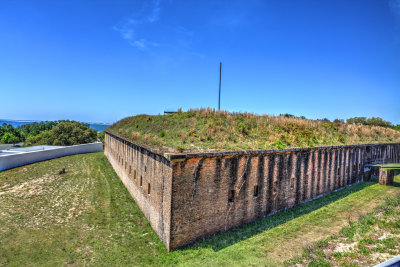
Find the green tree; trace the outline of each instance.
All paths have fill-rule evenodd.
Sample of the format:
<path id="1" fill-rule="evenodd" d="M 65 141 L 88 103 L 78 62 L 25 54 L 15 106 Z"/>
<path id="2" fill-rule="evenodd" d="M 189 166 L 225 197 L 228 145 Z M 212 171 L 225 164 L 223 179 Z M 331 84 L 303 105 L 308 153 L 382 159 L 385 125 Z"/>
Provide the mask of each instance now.
<path id="1" fill-rule="evenodd" d="M 20 138 L 11 133 L 7 132 L 2 136 L 1 141 L 2 143 L 9 144 L 15 144 L 21 141 Z"/>
<path id="2" fill-rule="evenodd" d="M 344 119 L 337 119 L 339 118 L 333 120 L 335 121 L 332 122 L 337 123 L 344 123 Z"/>
<path id="3" fill-rule="evenodd" d="M 352 118 L 348 118 L 346 122 L 351 124 L 351 123 L 368 125 L 375 126 L 379 126 L 383 127 L 392 128 L 393 126 L 391 122 L 383 120 L 382 118 L 378 117 L 373 117 L 369 118 L 363 117 L 356 117 Z"/>
<path id="4" fill-rule="evenodd" d="M 351 124 L 367 124 L 366 121 L 367 123 L 367 118 L 365 117 L 352 117 L 354 118 L 350 118 L 346 120 L 346 123 Z"/>
<path id="5" fill-rule="evenodd" d="M 367 120 L 367 125 L 371 125 L 385 127 L 390 128 L 388 127 L 393 127 L 392 123 L 388 121 L 383 120 L 382 118 L 377 117 L 373 117 L 368 119 Z"/>
<path id="6" fill-rule="evenodd" d="M 43 121 L 41 122 L 34 122 L 30 124 L 27 124 L 19 126 L 18 129 L 26 136 L 33 136 L 37 135 L 41 132 L 50 130 L 61 122 L 62 121 Z"/>
<path id="7" fill-rule="evenodd" d="M 2 139 L 6 133 L 12 134 L 14 137 L 18 138 L 19 141 L 16 142 L 19 142 L 24 140 L 24 135 L 18 128 L 14 128 L 11 124 L 2 123 L 4 124 L 1 126 L 0 127 L 0 140 L 2 140 Z M 1 142 L 5 143 L 2 141 L 1 141 Z"/>
<path id="8" fill-rule="evenodd" d="M 26 145 L 54 145 L 65 146 L 81 144 L 94 142 L 98 139 L 96 130 L 89 128 L 89 124 L 73 121 L 64 121 L 59 123 L 50 130 L 41 132 L 39 135 L 29 137 L 26 141 Z"/>

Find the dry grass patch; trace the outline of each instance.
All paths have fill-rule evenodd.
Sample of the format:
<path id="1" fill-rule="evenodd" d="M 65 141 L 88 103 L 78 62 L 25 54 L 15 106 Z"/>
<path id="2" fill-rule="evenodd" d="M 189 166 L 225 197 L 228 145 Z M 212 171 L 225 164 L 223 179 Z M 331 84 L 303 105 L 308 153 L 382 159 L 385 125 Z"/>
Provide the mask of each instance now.
<path id="1" fill-rule="evenodd" d="M 324 240 L 316 243 L 304 250 L 303 256 L 294 258 L 286 263 L 288 265 L 305 266 L 373 266 L 394 257 L 400 253 L 400 195 L 399 193 L 394 196 L 387 199 L 385 203 L 381 204 L 368 214 L 355 221 L 348 223 L 339 233 Z"/>

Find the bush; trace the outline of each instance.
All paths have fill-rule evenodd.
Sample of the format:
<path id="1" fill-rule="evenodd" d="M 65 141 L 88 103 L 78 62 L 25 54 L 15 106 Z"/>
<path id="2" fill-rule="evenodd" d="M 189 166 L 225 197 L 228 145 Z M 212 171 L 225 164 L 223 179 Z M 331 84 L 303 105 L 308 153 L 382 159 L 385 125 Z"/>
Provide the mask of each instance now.
<path id="1" fill-rule="evenodd" d="M 386 121 L 379 117 L 365 118 L 367 117 L 355 117 L 353 118 L 348 118 L 346 122 L 350 124 L 360 124 L 367 125 L 384 127 L 389 128 L 393 127 L 392 123 L 388 121 Z"/>
<path id="2" fill-rule="evenodd" d="M 367 118 L 365 117 L 352 117 L 354 118 L 350 118 L 346 120 L 346 123 L 351 124 L 362 124 L 366 125 L 367 123 Z"/>
<path id="3" fill-rule="evenodd" d="M 337 123 L 345 123 L 344 120 L 345 119 L 334 119 L 334 121 L 332 122 Z"/>

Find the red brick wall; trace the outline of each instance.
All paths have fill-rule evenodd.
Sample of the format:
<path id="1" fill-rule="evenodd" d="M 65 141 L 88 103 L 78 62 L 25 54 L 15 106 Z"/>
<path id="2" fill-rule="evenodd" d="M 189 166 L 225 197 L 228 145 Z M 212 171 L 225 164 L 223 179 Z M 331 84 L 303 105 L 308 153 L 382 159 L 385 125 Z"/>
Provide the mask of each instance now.
<path id="1" fill-rule="evenodd" d="M 127 141 L 109 133 L 105 134 L 105 153 L 116 172 L 169 251 L 191 243 L 201 238 L 232 228 L 278 211 L 304 202 L 327 193 L 331 191 L 362 180 L 364 164 L 383 159 L 389 162 L 399 162 L 400 144 L 389 144 L 327 147 L 273 151 L 245 151 L 214 153 L 200 153 L 176 155 L 163 155 L 151 149 Z M 229 193 L 233 190 L 233 200 L 229 202 Z M 152 186 L 148 195 L 148 184 Z M 142 186 L 140 186 L 140 177 L 142 177 Z M 255 185 L 258 189 L 255 196 Z"/>
<path id="2" fill-rule="evenodd" d="M 105 137 L 105 154 L 116 172 L 130 193 L 137 204 L 149 221 L 152 227 L 163 242 L 167 248 L 169 248 L 170 236 L 171 189 L 172 173 L 172 163 L 165 158 L 139 146 L 133 144 L 106 132 Z M 148 192 L 150 183 L 150 195 Z M 139 184 L 142 179 L 142 185 Z"/>
<path id="3" fill-rule="evenodd" d="M 299 204 L 334 190 L 362 180 L 364 165 L 375 159 L 398 160 L 400 148 L 398 144 L 385 145 L 329 147 L 255 153 L 249 152 L 241 155 L 217 153 L 215 157 L 211 154 L 187 155 L 185 160 L 173 163 L 172 200 L 171 250 L 193 242 L 203 237 L 232 228 L 294 205 Z M 234 198 L 231 204 L 228 199 L 230 190 L 234 190 Z M 258 195 L 254 196 L 254 186 L 258 186 Z"/>

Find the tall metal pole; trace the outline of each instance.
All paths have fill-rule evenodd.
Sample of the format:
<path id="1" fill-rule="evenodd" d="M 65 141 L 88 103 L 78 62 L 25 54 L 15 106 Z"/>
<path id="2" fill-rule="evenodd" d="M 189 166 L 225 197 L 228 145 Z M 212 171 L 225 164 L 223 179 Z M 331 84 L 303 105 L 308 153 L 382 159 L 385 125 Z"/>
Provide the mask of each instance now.
<path id="1" fill-rule="evenodd" d="M 219 84 L 219 93 L 218 106 L 218 110 L 220 110 L 220 106 L 221 90 L 221 76 L 222 66 L 222 62 L 220 62 L 220 69 Z"/>

